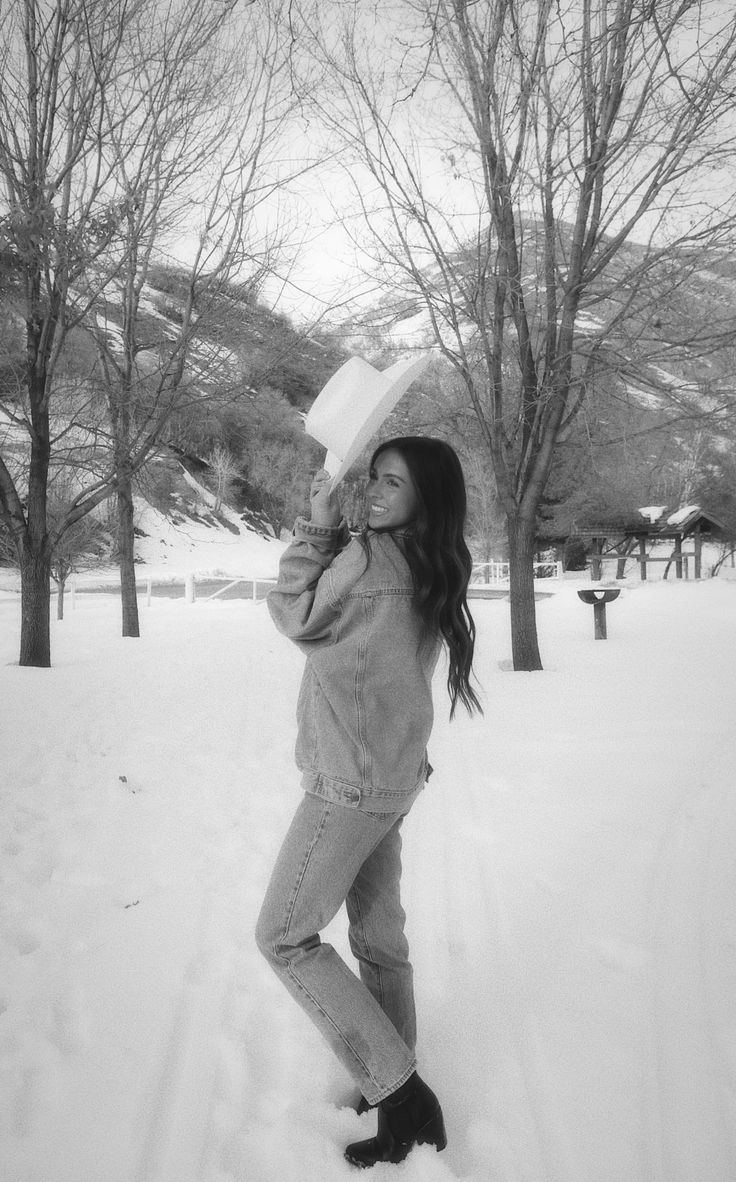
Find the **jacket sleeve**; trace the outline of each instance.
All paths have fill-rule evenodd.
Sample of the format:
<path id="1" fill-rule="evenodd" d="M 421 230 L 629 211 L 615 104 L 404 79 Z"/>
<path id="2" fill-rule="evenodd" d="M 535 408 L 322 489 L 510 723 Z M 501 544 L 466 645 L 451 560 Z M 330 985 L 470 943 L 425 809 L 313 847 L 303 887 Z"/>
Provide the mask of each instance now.
<path id="1" fill-rule="evenodd" d="M 321 527 L 298 517 L 294 529 L 294 539 L 282 556 L 279 567 L 278 581 L 267 597 L 268 609 L 278 630 L 293 641 L 324 641 L 330 637 L 333 624 L 340 614 L 340 603 L 331 593 L 329 579 L 323 576 L 347 540 L 345 526 Z"/>

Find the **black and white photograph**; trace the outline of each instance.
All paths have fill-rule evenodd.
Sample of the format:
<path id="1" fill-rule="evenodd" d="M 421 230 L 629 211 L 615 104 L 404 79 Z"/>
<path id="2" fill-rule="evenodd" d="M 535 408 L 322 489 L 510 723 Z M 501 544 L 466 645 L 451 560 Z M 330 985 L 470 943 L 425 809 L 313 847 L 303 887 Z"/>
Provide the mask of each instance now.
<path id="1" fill-rule="evenodd" d="M 731 1182 L 736 1174 L 736 9 L 730 0 L 0 0 L 0 1175 L 4 1182 L 519 1182 Z"/>

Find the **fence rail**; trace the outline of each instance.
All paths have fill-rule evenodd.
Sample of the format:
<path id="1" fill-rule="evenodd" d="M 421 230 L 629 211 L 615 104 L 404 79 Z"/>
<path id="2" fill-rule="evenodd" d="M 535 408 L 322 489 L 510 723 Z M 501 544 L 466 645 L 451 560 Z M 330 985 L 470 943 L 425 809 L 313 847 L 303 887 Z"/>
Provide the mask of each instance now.
<path id="1" fill-rule="evenodd" d="M 270 588 L 276 584 L 276 577 L 191 574 L 187 573 L 165 577 L 148 576 L 137 580 L 137 591 L 150 607 L 153 598 L 184 599 L 187 603 L 210 602 L 221 599 L 246 599 L 258 602 L 264 601 Z M 473 563 L 470 586 L 481 587 L 509 587 L 509 562 L 504 562 Z M 119 591 L 119 584 L 113 576 L 98 580 L 71 578 L 68 586 L 72 609 L 77 596 L 96 593 L 114 593 Z M 563 576 L 563 563 L 554 561 L 534 562 L 534 579 L 540 581 L 561 580 Z"/>
<path id="2" fill-rule="evenodd" d="M 490 585 L 509 584 L 509 562 L 487 562 L 485 563 L 474 563 L 472 568 L 471 583 L 475 585 Z M 533 563 L 535 579 L 563 579 L 563 562 L 546 561 Z"/>
<path id="3" fill-rule="evenodd" d="M 221 598 L 228 599 L 247 599 L 258 602 L 264 601 L 269 589 L 277 583 L 275 577 L 259 576 L 248 576 L 179 574 L 167 578 L 148 576 L 144 579 L 137 578 L 137 591 L 149 607 L 154 598 L 184 599 L 187 603 L 206 602 Z M 119 583 L 113 579 L 96 581 L 72 579 L 68 582 L 72 609 L 79 595 L 119 592 Z"/>

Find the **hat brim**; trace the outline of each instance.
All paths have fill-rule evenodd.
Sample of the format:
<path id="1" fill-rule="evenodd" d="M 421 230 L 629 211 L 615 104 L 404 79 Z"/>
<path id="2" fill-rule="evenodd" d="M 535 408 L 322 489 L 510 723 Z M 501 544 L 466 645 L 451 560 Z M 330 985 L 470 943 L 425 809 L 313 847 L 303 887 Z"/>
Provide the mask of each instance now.
<path id="1" fill-rule="evenodd" d="M 305 430 L 327 448 L 325 467 L 332 477 L 330 488 L 335 489 L 412 383 L 425 370 L 431 359 L 430 353 L 417 358 L 398 362 L 381 372 L 359 358 L 352 358 L 341 367 L 320 393 L 305 419 Z"/>

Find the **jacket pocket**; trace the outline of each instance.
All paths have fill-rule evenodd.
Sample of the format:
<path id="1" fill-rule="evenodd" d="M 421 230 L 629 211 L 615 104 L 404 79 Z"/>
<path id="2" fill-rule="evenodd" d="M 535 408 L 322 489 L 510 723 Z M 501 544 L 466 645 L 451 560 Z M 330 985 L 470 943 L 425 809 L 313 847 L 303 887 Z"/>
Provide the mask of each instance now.
<path id="1" fill-rule="evenodd" d="M 326 801 L 346 807 L 357 809 L 361 803 L 362 795 L 360 790 L 357 786 L 345 783 L 330 777 L 318 774 L 314 776 L 304 777 L 303 784 L 305 791 Z"/>

